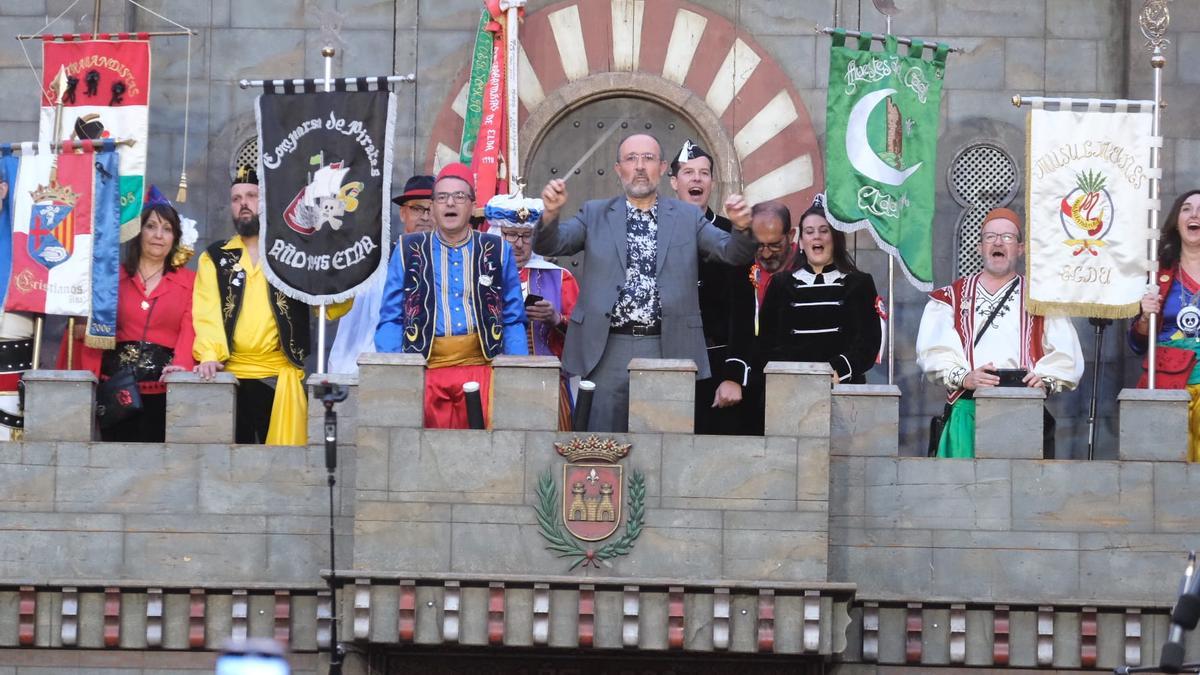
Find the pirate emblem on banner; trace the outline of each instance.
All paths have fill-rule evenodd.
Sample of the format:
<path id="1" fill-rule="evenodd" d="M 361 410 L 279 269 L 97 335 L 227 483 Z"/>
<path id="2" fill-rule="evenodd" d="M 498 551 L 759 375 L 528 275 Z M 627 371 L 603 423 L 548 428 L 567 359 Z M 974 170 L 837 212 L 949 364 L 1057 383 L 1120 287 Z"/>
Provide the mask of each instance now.
<path id="1" fill-rule="evenodd" d="M 293 231 L 305 235 L 310 235 L 320 230 L 327 224 L 334 230 L 340 230 L 344 216 L 357 210 L 358 202 L 357 198 L 364 186 L 363 181 L 355 181 L 344 185 L 345 177 L 349 170 L 341 161 L 323 164 L 324 152 L 313 157 L 310 163 L 319 166 L 309 181 L 297 194 L 284 212 L 284 220 Z"/>
<path id="2" fill-rule="evenodd" d="M 264 94 L 258 98 L 256 108 L 259 132 L 260 227 L 267 274 L 273 286 L 293 298 L 312 304 L 339 302 L 354 296 L 375 274 L 385 273 L 390 235 L 390 192 L 395 99 L 388 91 Z"/>

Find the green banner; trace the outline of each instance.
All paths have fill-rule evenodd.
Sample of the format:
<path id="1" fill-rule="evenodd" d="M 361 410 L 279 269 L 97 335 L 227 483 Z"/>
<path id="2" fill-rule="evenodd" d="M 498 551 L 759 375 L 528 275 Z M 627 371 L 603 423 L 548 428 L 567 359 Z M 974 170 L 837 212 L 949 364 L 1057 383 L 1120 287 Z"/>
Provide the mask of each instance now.
<path id="1" fill-rule="evenodd" d="M 482 12 L 474 45 L 463 129 L 460 146 L 460 161 L 468 165 L 472 162 L 473 152 L 481 121 L 485 94 L 491 69 L 495 35 L 486 29 L 491 20 L 489 12 L 485 8 Z"/>
<path id="2" fill-rule="evenodd" d="M 898 54 L 895 36 L 888 36 L 881 51 L 871 52 L 871 34 L 860 36 L 857 47 L 846 47 L 844 28 L 833 33 L 827 94 L 826 211 L 832 225 L 844 231 L 869 229 L 881 248 L 900 259 L 902 268 L 911 283 L 922 291 L 932 290 L 932 229 L 935 206 L 935 183 L 940 104 L 947 46 L 939 43 L 930 61 L 922 58 L 924 43 L 915 39 L 905 55 Z"/>

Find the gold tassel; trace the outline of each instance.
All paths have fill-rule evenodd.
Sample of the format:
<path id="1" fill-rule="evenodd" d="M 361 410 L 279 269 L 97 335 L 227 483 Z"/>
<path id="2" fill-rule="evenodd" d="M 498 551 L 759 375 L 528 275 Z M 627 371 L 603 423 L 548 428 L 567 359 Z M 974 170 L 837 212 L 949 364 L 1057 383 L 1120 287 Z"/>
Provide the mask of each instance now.
<path id="1" fill-rule="evenodd" d="M 176 197 L 176 202 L 181 203 L 186 203 L 187 199 L 187 179 L 186 170 L 182 170 Z"/>
<path id="2" fill-rule="evenodd" d="M 84 344 L 88 347 L 103 350 L 115 349 L 116 345 L 116 341 L 115 336 L 106 337 L 89 335 L 85 335 Z"/>
<path id="3" fill-rule="evenodd" d="M 1140 302 L 1122 305 L 1106 305 L 1091 303 L 1068 303 L 1039 301 L 1026 299 L 1026 309 L 1030 314 L 1049 316 L 1071 316 L 1100 318 L 1117 320 L 1135 317 L 1140 309 Z"/>

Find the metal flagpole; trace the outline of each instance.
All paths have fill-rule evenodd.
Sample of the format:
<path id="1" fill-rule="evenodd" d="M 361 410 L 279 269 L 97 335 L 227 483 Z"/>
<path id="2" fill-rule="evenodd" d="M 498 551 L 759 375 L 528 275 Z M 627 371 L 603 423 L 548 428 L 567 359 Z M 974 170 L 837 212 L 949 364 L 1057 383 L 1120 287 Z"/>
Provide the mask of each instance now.
<path id="1" fill-rule="evenodd" d="M 1168 42 L 1164 37 L 1170 22 L 1167 0 L 1145 0 L 1138 18 L 1139 27 L 1147 41 L 1146 47 L 1151 51 L 1150 63 L 1153 69 L 1154 81 L 1152 135 L 1156 138 L 1161 136 L 1162 76 L 1166 61 L 1163 49 Z M 1151 174 L 1149 192 L 1151 206 L 1149 218 L 1149 228 L 1152 233 L 1157 226 L 1159 213 L 1161 158 L 1161 146 L 1151 146 L 1150 152 Z M 1156 389 L 1156 347 L 1159 313 L 1150 313 L 1148 319 L 1148 388 Z M 1156 288 L 1154 284 L 1158 260 L 1157 237 L 1149 240 L 1147 279 L 1148 288 Z"/>
<path id="2" fill-rule="evenodd" d="M 64 66 L 60 66 L 60 70 L 51 84 L 56 96 L 54 132 L 53 142 L 58 142 L 61 137 L 63 100 L 67 87 L 67 77 Z M 38 314 L 35 318 L 32 369 L 38 369 L 40 360 L 44 321 L 44 314 Z M 53 153 L 49 181 L 52 186 L 57 182 L 58 155 Z M 74 317 L 68 319 L 68 341 L 73 337 Z M 68 342 L 68 350 L 72 343 Z M 68 359 L 68 368 L 70 360 L 70 353 Z"/>
<path id="3" fill-rule="evenodd" d="M 195 36 L 200 35 L 195 31 L 184 30 L 180 31 L 156 31 L 129 33 L 134 36 L 157 37 L 172 37 Z M 18 34 L 15 39 L 22 41 L 46 39 L 45 36 L 38 34 Z M 82 34 L 63 34 L 59 37 L 69 37 L 73 39 L 82 39 Z"/>
<path id="4" fill-rule="evenodd" d="M 354 77 L 339 78 L 335 80 L 330 78 L 307 80 L 302 78 L 259 80 L 243 79 L 238 81 L 239 88 L 244 89 L 252 87 L 260 88 L 269 84 L 276 88 L 284 88 L 290 84 L 299 90 L 310 82 L 315 85 L 321 85 L 328 87 L 343 79 L 348 83 L 364 80 L 372 82 L 385 81 L 389 83 L 415 82 L 416 76 L 412 73 L 405 75 L 393 75 L 384 77 L 376 76 L 358 78 Z"/>
<path id="5" fill-rule="evenodd" d="M 835 27 L 828 27 L 814 26 L 815 33 L 821 33 L 831 35 L 837 30 Z M 912 42 L 910 38 L 896 36 L 896 42 L 902 45 L 911 46 Z M 845 30 L 845 36 L 853 38 L 859 38 L 863 34 L 859 31 L 849 30 Z M 882 34 L 873 34 L 870 40 L 881 42 L 885 40 L 886 36 Z M 938 48 L 938 43 L 924 43 L 923 48 L 933 51 Z M 960 47 L 949 47 L 947 51 L 950 53 L 963 53 L 964 49 Z"/>
<path id="6" fill-rule="evenodd" d="M 1111 319 L 1092 317 L 1088 321 L 1094 328 L 1095 338 L 1092 371 L 1092 387 L 1089 399 L 1088 428 L 1088 460 L 1094 459 L 1098 429 L 1097 421 L 1098 415 L 1098 401 L 1101 385 L 1100 371 L 1103 346 L 1104 330 L 1113 323 Z M 1034 96 L 1023 96 L 1019 94 L 1013 96 L 1011 101 L 1014 106 L 1019 108 L 1025 105 L 1045 107 L 1047 103 L 1058 105 L 1059 110 L 1069 110 L 1075 106 L 1092 105 L 1098 104 L 1103 107 L 1114 108 L 1123 107 L 1132 109 L 1153 107 L 1153 101 L 1141 100 L 1110 99 L 1098 102 L 1087 99 L 1076 99 L 1067 97 L 1057 98 Z M 1157 219 L 1152 216 L 1151 221 Z"/>
<path id="7" fill-rule="evenodd" d="M 893 385 L 895 377 L 895 313 L 894 309 L 895 279 L 895 257 L 889 253 L 888 257 L 887 324 L 887 356 L 888 360 L 887 373 L 887 385 Z M 886 35 L 892 35 L 892 16 L 899 11 L 890 0 L 874 0 L 875 8 L 885 15 L 886 27 Z"/>
<path id="8" fill-rule="evenodd" d="M 318 345 L 317 374 L 324 374 L 326 370 L 326 338 L 327 306 L 323 301 L 319 306 L 318 331 Z M 327 94 L 332 91 L 332 61 L 336 52 L 332 46 L 327 45 L 321 49 L 321 54 L 324 59 L 324 90 Z"/>
<path id="9" fill-rule="evenodd" d="M 524 178 L 519 161 L 518 118 L 518 85 L 519 31 L 520 11 L 526 4 L 526 0 L 506 0 L 500 4 L 506 8 L 505 34 L 506 40 L 506 114 L 508 153 L 507 168 L 509 183 L 509 192 L 515 194 L 523 194 Z"/>

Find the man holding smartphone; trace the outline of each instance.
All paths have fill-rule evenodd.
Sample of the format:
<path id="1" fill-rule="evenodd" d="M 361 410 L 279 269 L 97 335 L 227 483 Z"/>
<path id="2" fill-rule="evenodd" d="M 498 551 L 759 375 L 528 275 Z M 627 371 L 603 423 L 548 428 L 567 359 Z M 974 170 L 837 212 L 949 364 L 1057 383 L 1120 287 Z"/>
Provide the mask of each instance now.
<path id="1" fill-rule="evenodd" d="M 532 239 L 535 227 L 544 209 L 542 199 L 518 198 L 512 195 L 499 195 L 489 200 L 484 211 L 490 231 L 498 231 L 511 248 L 518 268 L 528 323 L 526 333 L 530 355 L 553 355 L 561 360 L 569 319 L 579 297 L 579 286 L 574 276 L 567 270 L 546 260 L 532 251 Z M 571 431 L 572 405 L 570 393 L 565 376 L 560 385 L 559 430 Z"/>
<path id="2" fill-rule="evenodd" d="M 999 386 L 1043 387 L 1050 393 L 1076 387 L 1083 373 L 1084 361 L 1076 333 L 1068 318 L 1032 316 L 1024 309 L 1023 276 L 1016 273 L 1024 250 L 1020 216 L 1008 208 L 997 208 L 988 213 L 982 226 L 979 246 L 984 270 L 931 293 L 921 321 L 916 345 L 918 366 L 931 380 L 946 385 L 950 414 L 937 446 L 937 457 L 974 458 L 975 407 L 972 394 L 979 388 Z M 1052 435 L 1044 452 L 1053 457 Z"/>

